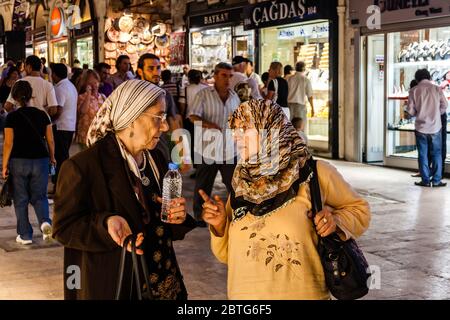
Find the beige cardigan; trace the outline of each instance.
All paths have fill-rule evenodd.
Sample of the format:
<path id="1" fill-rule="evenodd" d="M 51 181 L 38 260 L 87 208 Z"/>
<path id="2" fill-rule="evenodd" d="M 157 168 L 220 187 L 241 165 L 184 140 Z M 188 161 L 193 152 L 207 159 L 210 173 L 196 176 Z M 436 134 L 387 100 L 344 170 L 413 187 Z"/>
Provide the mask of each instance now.
<path id="1" fill-rule="evenodd" d="M 299 189 L 298 195 L 284 206 L 262 217 L 258 217 L 248 214 L 240 220 L 232 222 L 232 210 L 228 200 L 227 207 L 227 222 L 225 235 L 219 238 L 211 231 L 211 241 L 212 251 L 219 261 L 228 265 L 228 299 L 329 299 L 330 295 L 326 287 L 322 265 L 316 249 L 318 237 L 312 223 L 307 214 L 311 207 L 308 184 L 302 184 Z M 332 165 L 323 161 L 318 161 L 318 174 L 323 203 L 331 209 L 337 222 L 339 235 L 344 239 L 356 238 L 363 234 L 370 224 L 370 212 L 368 203 L 357 194 Z"/>

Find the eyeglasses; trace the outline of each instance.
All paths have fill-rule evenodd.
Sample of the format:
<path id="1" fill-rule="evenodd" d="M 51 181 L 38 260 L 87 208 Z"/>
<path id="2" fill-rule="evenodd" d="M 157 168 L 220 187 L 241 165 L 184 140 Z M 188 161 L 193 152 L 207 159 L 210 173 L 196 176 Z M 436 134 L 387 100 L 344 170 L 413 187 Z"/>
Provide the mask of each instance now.
<path id="1" fill-rule="evenodd" d="M 154 117 L 160 119 L 161 123 L 162 122 L 166 121 L 167 117 L 167 113 L 164 113 L 160 116 L 154 114 L 146 113 L 142 113 L 148 116 Z"/>

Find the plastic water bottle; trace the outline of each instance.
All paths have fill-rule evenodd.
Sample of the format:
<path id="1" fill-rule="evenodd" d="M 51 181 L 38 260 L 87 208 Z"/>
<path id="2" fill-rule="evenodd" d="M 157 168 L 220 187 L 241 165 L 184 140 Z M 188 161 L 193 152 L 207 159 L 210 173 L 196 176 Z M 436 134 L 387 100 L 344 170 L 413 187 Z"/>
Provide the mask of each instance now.
<path id="1" fill-rule="evenodd" d="M 172 199 L 181 198 L 182 188 L 182 177 L 178 170 L 179 166 L 177 165 L 179 164 L 171 163 L 169 165 L 169 170 L 164 177 L 163 182 L 162 206 L 161 213 L 161 221 L 166 222 L 168 221 L 168 210 L 170 209 L 169 205 Z"/>

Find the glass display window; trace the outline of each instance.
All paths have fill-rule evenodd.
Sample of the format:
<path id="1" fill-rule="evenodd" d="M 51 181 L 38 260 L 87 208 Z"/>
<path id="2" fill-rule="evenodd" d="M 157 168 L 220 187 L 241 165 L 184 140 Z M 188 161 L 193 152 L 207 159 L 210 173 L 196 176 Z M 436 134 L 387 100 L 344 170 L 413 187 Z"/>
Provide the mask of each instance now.
<path id="1" fill-rule="evenodd" d="M 331 103 L 331 97 L 329 79 L 329 72 L 330 68 L 329 63 L 330 56 L 329 33 L 329 22 L 324 20 L 311 23 L 306 23 L 266 28 L 261 30 L 261 68 L 260 73 L 266 72 L 273 61 L 281 62 L 283 66 L 290 65 L 294 68 L 296 63 L 302 61 L 306 63 L 306 75 L 310 80 L 312 85 L 315 111 L 315 116 L 311 118 L 311 108 L 308 102 L 308 117 L 306 127 L 306 133 L 310 141 L 317 141 L 323 143 L 320 145 L 327 145 L 329 138 L 329 111 Z"/>
<path id="2" fill-rule="evenodd" d="M 87 37 L 85 38 L 77 39 L 76 42 L 73 55 L 73 59 L 77 59 L 80 61 L 81 65 L 88 64 L 89 68 L 92 69 L 94 65 L 94 53 L 93 38 L 91 37 Z"/>
<path id="3" fill-rule="evenodd" d="M 51 62 L 58 63 L 60 62 L 62 58 L 65 58 L 67 62 L 68 61 L 69 61 L 68 40 L 64 40 L 56 42 L 52 43 L 53 49 L 53 58 Z"/>
<path id="4" fill-rule="evenodd" d="M 34 54 L 39 57 L 43 57 L 47 59 L 48 61 L 48 46 L 47 42 L 42 42 L 34 45 Z"/>
<path id="5" fill-rule="evenodd" d="M 408 92 L 416 71 L 420 69 L 428 69 L 434 83 L 443 89 L 446 96 L 450 101 L 450 26 L 441 28 L 423 29 L 411 31 L 391 33 L 387 34 L 389 67 L 387 82 L 387 156 L 414 158 L 418 157 L 415 139 L 415 118 L 409 118 L 405 113 L 404 109 L 408 101 Z M 450 122 L 443 126 L 450 134 Z M 450 151 L 450 142 L 447 138 L 447 150 Z M 450 160 L 449 152 L 446 160 Z M 446 108 L 449 114 L 450 109 Z"/>
<path id="6" fill-rule="evenodd" d="M 232 31 L 231 27 L 226 27 L 224 28 L 220 28 L 191 32 L 191 49 L 190 51 L 191 55 L 190 59 L 192 68 L 207 72 L 209 73 L 214 70 L 215 65 L 221 62 L 231 62 L 232 58 Z"/>

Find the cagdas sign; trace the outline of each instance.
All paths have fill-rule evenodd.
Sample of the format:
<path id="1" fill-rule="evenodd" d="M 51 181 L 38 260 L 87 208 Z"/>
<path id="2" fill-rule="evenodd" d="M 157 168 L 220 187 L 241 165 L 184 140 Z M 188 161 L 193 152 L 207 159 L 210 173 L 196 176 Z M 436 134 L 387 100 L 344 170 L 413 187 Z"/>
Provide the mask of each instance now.
<path id="1" fill-rule="evenodd" d="M 322 4 L 323 1 L 303 0 L 281 0 L 279 1 L 269 1 L 256 4 L 256 5 L 245 7 L 245 15 L 244 28 L 247 30 L 266 27 L 299 22 L 316 19 L 329 17 L 329 8 L 333 8 L 333 1 L 329 1 L 328 3 Z"/>

